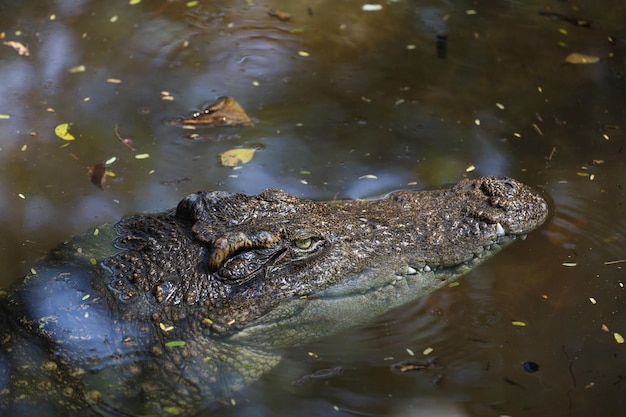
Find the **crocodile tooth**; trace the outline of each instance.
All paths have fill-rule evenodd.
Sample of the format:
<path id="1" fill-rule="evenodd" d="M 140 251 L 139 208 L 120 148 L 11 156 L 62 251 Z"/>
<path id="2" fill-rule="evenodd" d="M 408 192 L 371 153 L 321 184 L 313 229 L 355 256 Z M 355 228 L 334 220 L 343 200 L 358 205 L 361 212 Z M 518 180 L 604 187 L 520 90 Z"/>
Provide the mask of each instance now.
<path id="1" fill-rule="evenodd" d="M 424 272 L 431 272 L 432 269 L 431 268 L 429 265 L 425 265 L 423 269 Z"/>
<path id="2" fill-rule="evenodd" d="M 417 270 L 414 268 L 410 266 L 407 266 L 406 274 L 408 275 L 412 275 L 417 274 Z"/>
<path id="3" fill-rule="evenodd" d="M 504 229 L 500 223 L 496 223 L 496 232 L 497 236 L 504 236 L 506 234 Z"/>
<path id="4" fill-rule="evenodd" d="M 525 240 L 527 236 L 527 234 L 522 234 L 524 235 L 519 235 L 519 237 L 521 240 Z"/>

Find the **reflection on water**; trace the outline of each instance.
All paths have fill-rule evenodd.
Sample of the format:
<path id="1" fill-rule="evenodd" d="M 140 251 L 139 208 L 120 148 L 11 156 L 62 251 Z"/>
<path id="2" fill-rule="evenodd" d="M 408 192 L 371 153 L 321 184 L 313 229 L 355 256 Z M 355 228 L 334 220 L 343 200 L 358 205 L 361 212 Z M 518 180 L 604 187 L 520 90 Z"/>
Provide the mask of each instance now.
<path id="1" fill-rule="evenodd" d="M 625 36 L 623 22 L 626 12 L 623 2 L 497 2 L 473 4 L 457 1 L 385 1 L 380 12 L 362 12 L 362 2 L 276 1 L 271 6 L 292 14 L 284 23 L 267 15 L 265 5 L 251 1 L 205 2 L 193 8 L 180 1 L 144 1 L 137 5 L 88 1 L 0 3 L 1 41 L 17 41 L 28 47 L 29 56 L 20 56 L 11 46 L 1 45 L 0 114 L 10 116 L 0 119 L 0 250 L 3 286 L 25 274 L 32 262 L 53 245 L 96 224 L 114 221 L 126 213 L 169 208 L 188 192 L 203 188 L 254 193 L 271 186 L 307 197 L 364 197 L 415 183 L 424 187 L 453 182 L 466 175 L 507 174 L 544 188 L 555 204 L 551 224 L 465 278 L 459 287 L 447 289 L 381 319 L 379 323 L 289 353 L 282 365 L 217 415 L 325 415 L 337 408 L 346 413 L 374 415 L 423 411 L 422 403 L 459 408 L 460 415 L 616 415 L 625 407 L 624 354 L 612 333 L 626 334 L 623 263 L 625 238 L 623 148 Z M 233 140 L 193 142 L 183 138 L 187 132 L 167 122 L 224 95 L 235 97 L 258 123 L 252 128 L 215 128 L 206 136 L 237 136 Z M 389 358 L 406 359 L 408 347 L 419 356 L 426 347 L 433 347 L 443 369 L 402 375 L 389 372 Z M 252 161 L 238 169 L 219 166 L 218 154 L 230 148 L 261 145 Z M 116 156 L 104 193 L 90 184 L 85 174 L 89 166 Z M 290 382 L 303 374 L 337 366 L 345 369 L 340 375 L 294 388 Z M 574 66 L 562 63 L 570 51 L 600 56 L 598 64 Z M 76 141 L 63 142 L 53 134 L 55 125 L 70 122 Z M 115 125 L 134 140 L 135 154 L 120 144 L 112 131 Z M 519 364 L 529 359 L 541 365 L 539 373 L 526 374 Z M 557 16 L 573 16 L 592 21 L 592 28 L 578 26 Z M 446 35 L 445 59 L 438 50 L 437 35 Z M 434 307 L 443 312 L 438 319 L 428 314 Z M 525 321 L 525 328 L 510 325 L 513 320 Z M 138 153 L 149 153 L 149 159 L 135 160 Z M 164 90 L 175 100 L 162 100 Z"/>

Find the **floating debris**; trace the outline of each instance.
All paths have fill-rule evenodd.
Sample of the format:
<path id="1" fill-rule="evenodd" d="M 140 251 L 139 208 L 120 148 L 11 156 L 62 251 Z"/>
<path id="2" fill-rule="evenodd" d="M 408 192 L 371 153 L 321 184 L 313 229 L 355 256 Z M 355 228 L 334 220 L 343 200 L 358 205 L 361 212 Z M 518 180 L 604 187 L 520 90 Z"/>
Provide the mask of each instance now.
<path id="1" fill-rule="evenodd" d="M 69 134 L 69 129 L 72 124 L 73 123 L 62 123 L 58 125 L 57 125 L 54 130 L 56 135 L 63 140 L 70 141 L 76 140 L 75 139 L 75 138 L 70 132 Z"/>
<path id="2" fill-rule="evenodd" d="M 17 51 L 17 53 L 21 56 L 30 56 L 29 51 L 27 47 L 22 43 L 17 41 L 4 41 L 3 44 L 12 48 Z"/>
<path id="3" fill-rule="evenodd" d="M 87 71 L 85 65 L 77 65 L 79 66 L 75 66 L 69 69 L 68 72 L 73 73 L 79 73 Z"/>
<path id="4" fill-rule="evenodd" d="M 256 149 L 252 148 L 235 148 L 237 149 L 232 149 L 225 152 L 220 155 L 221 162 L 223 166 L 235 167 L 236 166 L 247 163 L 253 158 Z"/>
<path id="5" fill-rule="evenodd" d="M 580 53 L 570 53 L 565 59 L 565 63 L 576 64 L 593 64 L 599 62 L 600 58 L 596 56 Z"/>
<path id="6" fill-rule="evenodd" d="M 91 166 L 88 171 L 87 175 L 91 183 L 95 185 L 103 191 L 106 184 L 106 179 L 107 167 L 105 164 L 99 163 Z"/>
<path id="7" fill-rule="evenodd" d="M 321 379 L 325 379 L 333 377 L 342 373 L 343 369 L 339 366 L 338 367 L 321 369 L 312 373 L 304 375 L 296 380 L 292 381 L 292 384 L 296 385 L 300 385 L 310 380 Z"/>
<path id="8" fill-rule="evenodd" d="M 254 124 L 247 114 L 237 101 L 230 97 L 222 97 L 209 106 L 204 110 L 194 113 L 189 117 L 178 120 L 182 125 L 195 125 L 218 126 L 233 126 L 238 125 L 253 126 Z"/>
<path id="9" fill-rule="evenodd" d="M 282 21 L 286 21 L 290 19 L 290 14 L 281 10 L 272 9 L 268 9 L 270 10 L 267 10 L 267 14 L 272 17 L 274 17 Z"/>
<path id="10" fill-rule="evenodd" d="M 379 11 L 383 9 L 383 6 L 380 4 L 364 4 L 362 7 L 362 11 L 368 11 L 366 12 L 375 11 Z"/>
<path id="11" fill-rule="evenodd" d="M 393 371 L 402 372 L 419 371 L 424 370 L 437 369 L 441 368 L 441 366 L 438 357 L 432 357 L 425 361 L 413 360 L 408 360 L 399 362 L 391 365 L 390 368 Z"/>

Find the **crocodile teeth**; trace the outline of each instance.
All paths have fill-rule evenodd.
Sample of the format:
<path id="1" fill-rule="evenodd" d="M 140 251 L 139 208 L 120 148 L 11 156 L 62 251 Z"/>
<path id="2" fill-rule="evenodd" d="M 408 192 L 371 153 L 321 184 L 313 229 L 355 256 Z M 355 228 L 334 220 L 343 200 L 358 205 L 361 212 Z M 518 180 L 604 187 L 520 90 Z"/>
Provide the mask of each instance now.
<path id="1" fill-rule="evenodd" d="M 407 269 L 406 274 L 408 275 L 412 275 L 417 274 L 417 270 L 414 268 L 410 266 L 407 266 Z"/>
<path id="2" fill-rule="evenodd" d="M 430 266 L 426 265 L 425 265 L 423 269 L 424 272 L 431 272 L 431 270 L 432 270 Z"/>
<path id="3" fill-rule="evenodd" d="M 496 232 L 497 236 L 504 236 L 506 233 L 504 229 L 500 223 L 496 223 Z"/>

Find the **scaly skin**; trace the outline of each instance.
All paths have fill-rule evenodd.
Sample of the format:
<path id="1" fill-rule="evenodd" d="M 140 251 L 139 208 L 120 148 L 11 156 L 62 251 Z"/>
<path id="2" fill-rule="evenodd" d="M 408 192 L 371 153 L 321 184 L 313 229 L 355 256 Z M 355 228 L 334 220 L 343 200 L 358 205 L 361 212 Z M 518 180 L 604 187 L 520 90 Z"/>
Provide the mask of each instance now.
<path id="1" fill-rule="evenodd" d="M 357 323 L 361 323 L 450 283 L 547 219 L 548 209 L 544 198 L 512 178 L 484 177 L 439 190 L 394 192 L 380 199 L 321 202 L 302 200 L 272 188 L 256 196 L 215 192 L 191 193 L 173 210 L 159 214 L 130 216 L 113 227 L 103 226 L 64 244 L 40 261 L 24 281 L 0 297 L 0 414 L 14 416 L 33 415 L 54 416 L 187 415 L 228 397 L 279 363 L 282 349 L 311 341 Z"/>

